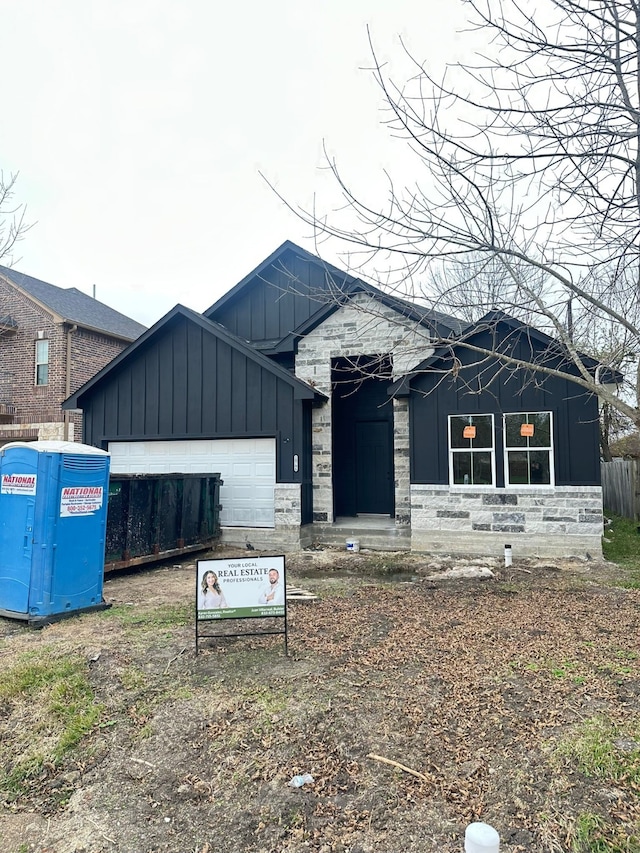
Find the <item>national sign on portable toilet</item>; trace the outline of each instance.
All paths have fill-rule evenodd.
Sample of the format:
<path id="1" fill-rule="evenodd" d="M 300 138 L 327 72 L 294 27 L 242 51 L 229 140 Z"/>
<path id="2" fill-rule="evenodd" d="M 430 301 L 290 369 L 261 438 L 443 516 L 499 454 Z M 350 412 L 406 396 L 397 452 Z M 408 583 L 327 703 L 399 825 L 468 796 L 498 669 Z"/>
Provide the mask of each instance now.
<path id="1" fill-rule="evenodd" d="M 73 442 L 54 441 L 11 442 L 0 449 L 0 615 L 21 619 L 33 624 L 46 622 L 66 614 L 101 609 L 107 606 L 102 598 L 110 457 L 106 451 Z"/>

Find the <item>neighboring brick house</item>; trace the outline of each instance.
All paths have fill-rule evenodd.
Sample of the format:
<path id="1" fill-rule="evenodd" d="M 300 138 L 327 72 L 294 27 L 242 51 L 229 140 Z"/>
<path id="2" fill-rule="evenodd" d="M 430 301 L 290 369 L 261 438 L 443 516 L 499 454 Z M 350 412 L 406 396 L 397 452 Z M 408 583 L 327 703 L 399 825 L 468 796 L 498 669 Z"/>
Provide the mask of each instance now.
<path id="1" fill-rule="evenodd" d="M 178 305 L 64 403 L 85 412 L 84 441 L 110 451 L 113 473 L 221 473 L 222 541 L 259 547 L 287 548 L 357 539 L 366 547 L 454 553 L 504 553 L 504 544 L 512 544 L 515 555 L 601 554 L 602 521 L 597 396 L 582 388 L 563 348 L 553 339 L 503 314 L 491 314 L 473 325 L 396 298 L 328 264 L 287 242 L 201 315 Z M 558 368 L 558 375 L 534 374 L 521 367 L 504 370 L 496 351 L 518 363 Z M 599 366 L 585 357 L 584 362 L 595 377 Z"/>
<path id="2" fill-rule="evenodd" d="M 73 411 L 63 411 L 61 405 L 64 399 L 87 381 L 144 331 L 144 326 L 75 288 L 61 288 L 0 265 L 0 446 L 8 441 L 46 439 L 81 440 L 82 413 Z"/>

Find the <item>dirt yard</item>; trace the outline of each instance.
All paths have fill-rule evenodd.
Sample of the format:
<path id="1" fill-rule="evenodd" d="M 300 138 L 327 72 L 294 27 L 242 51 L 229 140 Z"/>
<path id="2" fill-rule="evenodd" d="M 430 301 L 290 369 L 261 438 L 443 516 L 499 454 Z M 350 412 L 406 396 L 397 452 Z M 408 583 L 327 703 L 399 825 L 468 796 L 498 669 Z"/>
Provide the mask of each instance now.
<path id="1" fill-rule="evenodd" d="M 63 621 L 37 631 L 0 619 L 0 769 L 1 773 L 0 850 L 4 853 L 272 853 L 406 853 L 463 853 L 466 824 L 486 820 L 500 832 L 502 853 L 559 851 L 640 852 L 640 591 L 616 586 L 620 573 L 613 564 L 521 562 L 506 570 L 496 561 L 450 561 L 411 556 L 316 551 L 287 557 L 287 582 L 315 593 L 318 600 L 288 604 L 289 658 L 281 636 L 201 641 L 200 655 L 194 656 L 195 562 L 110 576 L 104 587 L 110 610 Z M 447 577 L 450 569 L 490 569 L 492 578 Z M 310 773 L 315 781 L 297 790 L 287 785 L 292 775 Z"/>

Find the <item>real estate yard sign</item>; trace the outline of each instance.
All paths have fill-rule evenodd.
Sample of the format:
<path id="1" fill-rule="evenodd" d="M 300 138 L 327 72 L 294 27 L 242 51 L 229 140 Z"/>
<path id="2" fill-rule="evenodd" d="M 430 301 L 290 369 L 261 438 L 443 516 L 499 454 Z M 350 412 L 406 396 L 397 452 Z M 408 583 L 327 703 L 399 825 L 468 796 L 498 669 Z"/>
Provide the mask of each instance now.
<path id="1" fill-rule="evenodd" d="M 254 617 L 285 616 L 285 568 L 283 555 L 246 558 L 197 561 L 197 611 L 199 620 Z"/>
<path id="2" fill-rule="evenodd" d="M 283 633 L 285 638 L 285 651 L 287 646 L 286 594 L 285 579 L 285 557 L 281 556 L 259 556 L 224 559 L 201 560 L 197 562 L 196 575 L 196 653 L 198 645 L 198 637 L 241 636 L 250 634 Z M 234 619 L 260 619 L 278 616 L 284 619 L 284 629 L 230 634 L 204 634 L 199 631 L 200 623 L 211 623 L 215 621 Z"/>

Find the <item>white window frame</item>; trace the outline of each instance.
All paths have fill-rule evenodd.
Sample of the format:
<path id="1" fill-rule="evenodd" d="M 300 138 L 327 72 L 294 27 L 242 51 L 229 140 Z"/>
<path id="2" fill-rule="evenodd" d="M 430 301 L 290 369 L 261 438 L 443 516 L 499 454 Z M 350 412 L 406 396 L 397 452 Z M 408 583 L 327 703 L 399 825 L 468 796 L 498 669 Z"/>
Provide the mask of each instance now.
<path id="1" fill-rule="evenodd" d="M 449 466 L 449 480 L 450 488 L 496 489 L 495 421 L 494 413 L 477 413 L 472 415 L 461 413 L 448 414 L 448 444 Z M 490 484 L 454 483 L 454 454 L 467 453 L 475 452 L 490 452 L 492 482 Z M 452 448 L 451 434 L 452 420 L 455 418 L 468 418 L 469 425 L 473 425 L 473 418 L 481 418 L 489 417 L 491 420 L 491 436 L 492 442 L 491 447 L 486 447 Z"/>
<path id="2" fill-rule="evenodd" d="M 503 413 L 503 438 L 504 470 L 505 488 L 512 488 L 549 489 L 555 487 L 554 443 L 553 412 L 546 410 Z M 549 423 L 550 445 L 543 447 L 529 447 L 528 440 L 526 446 L 512 447 L 507 444 L 507 430 L 506 419 L 510 416 L 524 416 L 528 419 L 529 415 L 544 415 L 549 415 Z M 528 483 L 511 483 L 509 479 L 509 462 L 508 455 L 509 451 L 515 452 L 520 451 L 549 452 L 549 466 L 550 482 L 542 484 Z M 530 466 L 529 468 L 529 480 L 530 478 Z"/>
<path id="3" fill-rule="evenodd" d="M 49 340 L 46 338 L 40 338 L 35 341 L 35 372 L 34 381 L 36 386 L 41 387 L 47 386 L 49 383 Z M 45 365 L 47 368 L 46 382 L 39 381 L 39 368 Z M 42 345 L 46 345 L 45 352 L 46 358 L 43 359 L 39 351 Z"/>

